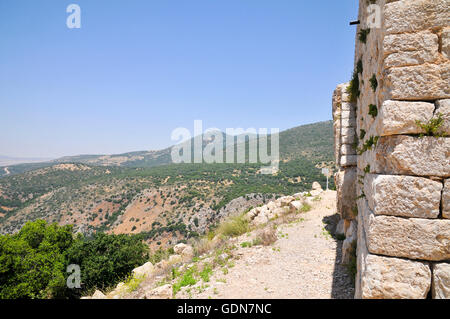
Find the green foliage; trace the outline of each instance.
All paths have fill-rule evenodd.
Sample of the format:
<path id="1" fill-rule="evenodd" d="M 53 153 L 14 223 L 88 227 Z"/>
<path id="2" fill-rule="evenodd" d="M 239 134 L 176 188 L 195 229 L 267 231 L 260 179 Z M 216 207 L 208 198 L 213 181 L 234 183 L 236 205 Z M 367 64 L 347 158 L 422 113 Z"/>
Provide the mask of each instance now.
<path id="1" fill-rule="evenodd" d="M 225 222 L 221 224 L 217 230 L 217 233 L 228 237 L 235 237 L 243 234 L 249 231 L 249 223 L 247 219 L 246 219 L 244 215 L 240 215 L 232 218 L 228 221 Z"/>
<path id="2" fill-rule="evenodd" d="M 419 120 L 416 121 L 416 123 L 419 127 L 425 131 L 425 133 L 420 135 L 420 137 L 424 136 L 424 135 L 428 136 L 441 137 L 445 137 L 446 133 L 445 132 L 441 132 L 440 130 L 444 122 L 442 113 L 439 113 L 437 117 L 432 118 L 429 122 L 425 123 L 423 123 Z"/>
<path id="3" fill-rule="evenodd" d="M 300 209 L 300 212 L 304 213 L 309 212 L 312 208 L 309 204 L 305 203 L 305 205 L 304 203 Z"/>
<path id="4" fill-rule="evenodd" d="M 359 155 L 362 155 L 365 151 L 370 150 L 372 150 L 373 147 L 376 146 L 377 143 L 379 138 L 378 136 L 372 136 L 364 143 L 362 148 L 357 150 Z"/>
<path id="5" fill-rule="evenodd" d="M 176 295 L 177 293 L 182 287 L 194 285 L 199 281 L 195 278 L 196 271 L 196 267 L 194 266 L 186 270 L 186 271 L 179 280 L 179 281 L 175 283 L 172 287 L 173 291 L 173 295 Z"/>
<path id="6" fill-rule="evenodd" d="M 95 288 L 105 288 L 116 284 L 129 275 L 134 268 L 143 264 L 148 260 L 148 247 L 141 240 L 140 236 L 135 236 L 123 234 L 117 235 L 111 235 L 100 233 L 87 240 L 80 238 L 67 250 L 68 264 L 78 264 L 81 268 L 81 280 L 84 285 L 82 288 L 87 292 Z"/>
<path id="7" fill-rule="evenodd" d="M 38 221 L 26 223 L 22 229 L 17 234 L 0 236 L 0 298 L 4 299 L 29 298 L 56 298 L 64 296 L 66 283 L 65 272 L 66 267 L 65 250 L 71 246 L 73 241 L 72 236 L 72 226 L 65 226 L 61 227 L 55 224 L 48 225 L 44 220 L 38 220 Z"/>
<path id="8" fill-rule="evenodd" d="M 359 59 L 357 63 L 356 70 L 356 71 L 358 74 L 362 74 L 363 72 L 363 66 L 362 59 Z"/>
<path id="9" fill-rule="evenodd" d="M 378 110 L 376 105 L 372 104 L 371 105 L 370 103 L 369 108 L 368 114 L 372 116 L 374 119 L 378 114 Z"/>
<path id="10" fill-rule="evenodd" d="M 361 29 L 359 32 L 358 37 L 359 35 L 359 40 L 363 43 L 365 44 L 367 40 L 367 37 L 370 32 L 370 29 Z"/>
<path id="11" fill-rule="evenodd" d="M 360 96 L 359 79 L 358 72 L 355 70 L 353 73 L 352 78 L 347 88 L 346 87 L 346 91 L 349 95 L 351 103 L 352 102 L 356 102 L 359 96 Z"/>
<path id="12" fill-rule="evenodd" d="M 369 82 L 370 80 L 370 84 L 373 91 L 375 92 L 378 86 L 378 82 L 375 74 L 372 74 L 374 75 L 370 78 Z"/>
<path id="13" fill-rule="evenodd" d="M 366 135 L 366 131 L 364 129 L 360 129 L 360 137 L 359 135 L 360 140 L 363 140 L 364 139 Z"/>

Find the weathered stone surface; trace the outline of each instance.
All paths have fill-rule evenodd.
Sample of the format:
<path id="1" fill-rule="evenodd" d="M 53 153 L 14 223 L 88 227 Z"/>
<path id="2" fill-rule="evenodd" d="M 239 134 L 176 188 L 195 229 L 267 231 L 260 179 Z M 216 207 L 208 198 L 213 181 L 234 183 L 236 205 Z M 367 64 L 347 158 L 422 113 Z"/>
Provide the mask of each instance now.
<path id="1" fill-rule="evenodd" d="M 365 234 L 368 249 L 369 253 L 395 257 L 403 257 L 413 259 L 440 261 L 450 259 L 450 220 L 437 220 L 410 218 L 411 219 L 388 216 L 375 216 L 368 206 L 367 200 L 364 200 L 363 206 L 358 213 L 363 214 Z"/>
<path id="2" fill-rule="evenodd" d="M 434 299 L 450 299 L 450 263 L 439 263 L 433 265 L 433 276 L 432 291 L 432 295 Z"/>
<path id="3" fill-rule="evenodd" d="M 359 213 L 358 218 L 358 228 L 357 235 L 358 239 L 357 250 L 357 273 L 355 281 L 355 298 L 361 299 L 425 299 L 431 287 L 431 272 L 430 268 L 426 263 L 406 260 L 390 257 L 378 256 L 370 254 L 367 248 L 365 234 L 363 215 Z M 364 205 L 365 199 L 360 199 L 358 203 L 361 211 Z"/>
<path id="4" fill-rule="evenodd" d="M 362 298 L 367 299 L 425 299 L 430 289 L 431 283 L 431 272 L 429 267 L 426 263 L 373 255 L 368 253 L 364 261 L 364 268 L 362 276 L 361 285 Z"/>
<path id="5" fill-rule="evenodd" d="M 297 201 L 293 201 L 289 204 L 290 212 L 297 212 L 301 209 L 303 205 L 303 201 L 299 200 L 295 200 Z"/>
<path id="6" fill-rule="evenodd" d="M 388 35 L 384 38 L 383 44 L 383 48 L 385 56 L 384 65 L 386 68 L 395 67 L 417 65 L 429 62 L 435 62 L 439 56 L 438 52 L 439 48 L 439 39 L 437 35 L 427 30 L 427 31 L 415 33 L 408 33 Z"/>
<path id="7" fill-rule="evenodd" d="M 445 99 L 450 98 L 450 87 L 448 84 L 450 81 L 450 64 L 449 62 L 441 64 L 424 64 L 416 66 L 397 67 L 386 70 L 386 80 L 385 87 L 391 99 L 406 100 L 428 100 Z"/>
<path id="8" fill-rule="evenodd" d="M 446 133 L 447 136 L 450 136 L 450 99 L 446 99 L 444 100 L 438 100 L 436 103 L 436 108 L 435 115 L 433 116 L 437 117 L 439 113 L 440 114 L 442 115 L 443 122 L 441 127 L 440 128 L 440 132 L 442 133 Z"/>
<path id="9" fill-rule="evenodd" d="M 343 132 L 341 132 L 341 143 L 344 144 L 350 144 L 354 143 L 356 135 L 354 128 L 350 128 L 352 129 L 346 130 Z"/>
<path id="10" fill-rule="evenodd" d="M 143 265 L 132 270 L 133 275 L 137 278 L 140 277 L 148 277 L 152 276 L 154 269 L 154 267 L 152 263 L 150 262 L 148 262 Z"/>
<path id="11" fill-rule="evenodd" d="M 154 289 L 145 293 L 146 300 L 147 299 L 171 299 L 172 297 L 172 287 L 170 284 L 166 284 L 166 285 L 161 286 Z"/>
<path id="12" fill-rule="evenodd" d="M 355 219 L 354 210 L 356 206 L 356 182 L 357 176 L 356 167 L 352 167 L 340 171 L 335 174 L 335 182 L 337 190 L 337 211 L 340 215 L 342 219 Z"/>
<path id="13" fill-rule="evenodd" d="M 420 32 L 396 34 L 386 35 L 383 40 L 383 52 L 385 56 L 393 53 L 402 52 L 428 50 L 437 52 L 439 47 L 438 36 L 432 32 L 428 30 Z"/>
<path id="14" fill-rule="evenodd" d="M 352 118 L 348 119 L 341 119 L 341 127 L 355 127 L 356 125 L 356 118 Z"/>
<path id="15" fill-rule="evenodd" d="M 357 156 L 355 155 L 343 155 L 342 157 L 341 155 L 340 163 L 342 167 L 355 166 L 356 166 L 357 162 Z"/>
<path id="16" fill-rule="evenodd" d="M 384 16 L 385 14 L 385 29 L 388 34 L 418 31 L 440 27 L 447 27 L 450 23 L 450 17 L 448 0 L 402 0 L 389 3 L 385 5 Z"/>
<path id="17" fill-rule="evenodd" d="M 450 219 L 450 179 L 446 179 L 444 185 L 444 190 L 442 196 L 442 214 L 444 218 Z"/>
<path id="18" fill-rule="evenodd" d="M 442 47 L 442 53 L 445 58 L 450 59 L 450 27 L 443 29 L 441 37 Z"/>
<path id="19" fill-rule="evenodd" d="M 345 221 L 344 223 L 344 219 L 341 219 L 338 223 L 335 230 L 335 235 L 345 235 L 344 227 Z"/>
<path id="20" fill-rule="evenodd" d="M 174 264 L 181 263 L 182 261 L 182 256 L 177 254 L 173 255 L 171 255 L 168 260 L 169 264 Z"/>
<path id="21" fill-rule="evenodd" d="M 355 110 L 355 105 L 354 103 L 344 102 L 342 102 L 341 106 L 341 110 L 344 111 L 351 111 Z M 345 100 L 349 101 L 349 99 L 348 94 L 344 93 L 342 95 L 342 99 L 343 101 Z M 355 111 L 354 111 L 355 113 L 357 112 Z"/>
<path id="22" fill-rule="evenodd" d="M 380 137 L 373 152 L 367 152 L 367 156 L 366 160 L 371 166 L 371 173 L 412 175 L 421 176 L 429 176 L 450 177 L 450 138 L 444 138 L 430 137 L 426 136 L 421 138 L 408 136 L 398 135 L 400 136 Z"/>
<path id="23" fill-rule="evenodd" d="M 406 134 L 415 134 L 424 133 L 424 131 L 421 127 L 417 125 L 416 121 L 420 121 L 423 123 L 427 123 L 433 116 L 435 106 L 433 103 L 396 101 L 388 100 L 383 103 L 373 124 L 369 136 L 384 136 Z"/>
<path id="24" fill-rule="evenodd" d="M 92 299 L 105 299 L 107 298 L 106 295 L 105 295 L 101 292 L 102 291 L 96 290 L 91 298 Z"/>
<path id="25" fill-rule="evenodd" d="M 356 151 L 352 144 L 342 144 L 341 147 L 340 151 L 341 155 L 356 155 Z"/>
<path id="26" fill-rule="evenodd" d="M 442 183 L 419 177 L 395 175 L 381 175 L 367 174 L 364 181 L 364 190 L 370 209 L 377 215 L 386 215 L 425 218 L 437 218 L 440 212 L 440 206 Z"/>

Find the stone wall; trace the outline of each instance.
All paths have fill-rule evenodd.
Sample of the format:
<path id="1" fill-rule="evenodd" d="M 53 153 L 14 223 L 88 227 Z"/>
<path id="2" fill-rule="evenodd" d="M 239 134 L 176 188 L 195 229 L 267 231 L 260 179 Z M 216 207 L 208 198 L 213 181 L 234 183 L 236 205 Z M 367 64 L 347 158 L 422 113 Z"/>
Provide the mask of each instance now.
<path id="1" fill-rule="evenodd" d="M 356 110 L 356 147 L 357 243 L 357 255 L 356 298 L 450 298 L 450 128 L 450 0 L 359 0 L 359 19 L 361 23 L 357 29 L 355 56 L 355 73 L 351 87 L 356 85 L 358 93 L 346 98 L 350 101 L 353 97 Z M 369 28 L 366 22 L 371 13 L 366 8 L 374 3 L 381 7 L 381 24 L 379 28 Z M 333 111 L 335 114 L 339 102 L 335 95 L 345 91 L 346 84 L 338 86 L 333 98 Z M 346 200 L 347 186 L 343 183 L 336 183 L 340 197 L 338 201 Z M 337 206 L 343 219 L 349 218 L 347 207 L 355 204 L 351 202 Z M 338 167 L 342 167 L 343 149 L 336 150 L 336 160 Z M 341 140 L 341 131 L 335 129 L 336 139 Z"/>

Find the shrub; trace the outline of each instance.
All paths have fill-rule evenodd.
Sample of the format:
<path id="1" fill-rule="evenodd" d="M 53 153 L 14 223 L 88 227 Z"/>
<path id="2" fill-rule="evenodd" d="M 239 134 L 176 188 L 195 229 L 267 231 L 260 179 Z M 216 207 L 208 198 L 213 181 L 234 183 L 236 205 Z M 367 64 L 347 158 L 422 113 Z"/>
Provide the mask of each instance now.
<path id="1" fill-rule="evenodd" d="M 370 81 L 371 87 L 374 92 L 376 91 L 378 84 L 378 82 L 375 74 L 373 74 L 373 75 L 369 81 Z"/>
<path id="2" fill-rule="evenodd" d="M 376 105 L 372 104 L 369 105 L 369 110 L 368 114 L 371 115 L 374 119 L 378 114 L 378 110 Z"/>
<path id="3" fill-rule="evenodd" d="M 245 233 L 249 230 L 249 223 L 247 219 L 246 220 L 244 215 L 240 215 L 232 218 L 228 221 L 227 221 L 220 225 L 217 231 L 217 233 L 228 237 L 235 237 L 241 235 Z"/>
<path id="4" fill-rule="evenodd" d="M 440 137 L 444 137 L 447 135 L 443 132 L 439 132 L 442 126 L 444 121 L 442 115 L 443 114 L 439 112 L 438 117 L 433 118 L 427 123 L 423 123 L 419 120 L 416 121 L 416 123 L 419 127 L 425 131 L 425 134 L 420 134 L 421 138 L 423 135 Z"/>
<path id="5" fill-rule="evenodd" d="M 359 40 L 363 43 L 365 44 L 367 41 L 367 37 L 370 32 L 370 29 L 361 29 L 359 32 Z"/>
<path id="6" fill-rule="evenodd" d="M 95 234 L 93 238 L 89 240 L 80 237 L 67 252 L 68 260 L 68 264 L 76 264 L 80 265 L 81 271 L 81 280 L 84 285 L 82 288 L 84 292 L 89 292 L 96 288 L 105 288 L 116 284 L 128 276 L 134 268 L 143 264 L 149 259 L 147 245 L 142 242 L 139 236 L 128 235 L 124 234 L 116 235 L 101 234 Z"/>
<path id="7" fill-rule="evenodd" d="M 356 102 L 358 97 L 360 96 L 359 81 L 358 71 L 357 73 L 356 69 L 353 73 L 352 78 L 347 88 L 346 87 L 346 91 L 349 95 L 350 101 L 352 102 Z"/>

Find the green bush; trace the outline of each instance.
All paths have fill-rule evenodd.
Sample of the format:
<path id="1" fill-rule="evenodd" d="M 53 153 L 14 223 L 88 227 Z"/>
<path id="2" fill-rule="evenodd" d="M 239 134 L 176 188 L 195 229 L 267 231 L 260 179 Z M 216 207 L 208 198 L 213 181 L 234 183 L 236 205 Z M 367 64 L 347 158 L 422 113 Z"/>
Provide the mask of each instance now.
<path id="1" fill-rule="evenodd" d="M 96 288 L 103 288 L 114 285 L 128 276 L 134 268 L 148 261 L 148 248 L 138 236 L 97 234 L 91 239 L 87 239 L 80 235 L 73 237 L 73 225 L 59 226 L 55 223 L 49 225 L 45 220 L 39 220 L 26 223 L 17 234 L 0 236 L 0 299 L 32 298 L 73 298 L 89 292 Z M 69 289 L 66 285 L 67 277 L 71 274 L 66 272 L 67 266 L 71 264 L 78 264 L 81 269 L 81 289 Z"/>
<path id="2" fill-rule="evenodd" d="M 237 216 L 232 218 L 228 221 L 220 225 L 217 231 L 218 233 L 228 237 L 235 237 L 241 235 L 245 233 L 249 230 L 249 225 L 248 220 L 245 219 L 245 215 L 240 215 L 242 216 Z"/>
<path id="3" fill-rule="evenodd" d="M 65 250 L 72 245 L 73 241 L 72 234 L 72 226 L 59 226 L 55 224 L 47 225 L 47 222 L 40 220 L 26 223 L 23 227 L 17 234 L 0 236 L 0 298 L 5 299 L 30 298 L 56 298 L 64 296 L 66 291 L 66 262 L 64 254 Z"/>
<path id="4" fill-rule="evenodd" d="M 78 264 L 81 270 L 82 291 L 89 292 L 96 288 L 104 288 L 115 285 L 130 274 L 134 268 L 143 264 L 148 260 L 148 247 L 141 240 L 139 236 L 135 236 L 123 234 L 117 235 L 110 235 L 101 233 L 94 235 L 93 239 L 87 240 L 81 237 L 77 239 L 67 252 L 68 260 L 68 264 Z"/>

